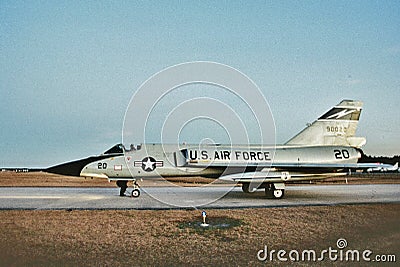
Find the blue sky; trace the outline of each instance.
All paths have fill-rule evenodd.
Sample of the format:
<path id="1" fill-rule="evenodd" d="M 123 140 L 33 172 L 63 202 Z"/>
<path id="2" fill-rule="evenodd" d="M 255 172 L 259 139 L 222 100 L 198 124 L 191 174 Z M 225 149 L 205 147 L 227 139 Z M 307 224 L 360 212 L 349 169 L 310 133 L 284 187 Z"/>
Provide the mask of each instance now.
<path id="1" fill-rule="evenodd" d="M 121 140 L 122 123 L 126 108 L 133 93 L 151 75 L 169 66 L 188 61 L 214 61 L 229 65 L 248 75 L 260 88 L 267 98 L 275 119 L 277 143 L 283 143 L 332 106 L 343 99 L 356 99 L 365 102 L 357 135 L 367 137 L 366 154 L 383 155 L 400 154 L 400 106 L 400 1 L 261 1 L 151 1 L 0 1 L 0 139 L 0 166 L 46 166 L 99 153 Z"/>

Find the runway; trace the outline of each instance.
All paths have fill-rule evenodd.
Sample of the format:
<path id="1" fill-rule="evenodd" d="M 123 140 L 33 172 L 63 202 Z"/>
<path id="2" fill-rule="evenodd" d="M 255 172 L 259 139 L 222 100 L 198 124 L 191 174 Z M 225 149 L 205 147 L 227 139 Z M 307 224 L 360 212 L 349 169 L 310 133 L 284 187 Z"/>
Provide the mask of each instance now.
<path id="1" fill-rule="evenodd" d="M 287 186 L 284 198 L 279 200 L 267 199 L 261 190 L 251 194 L 244 194 L 238 186 L 221 198 L 229 188 L 222 186 L 205 188 L 195 187 L 156 187 L 142 188 L 140 198 L 119 197 L 117 188 L 70 188 L 52 187 L 48 188 L 40 187 L 0 187 L 0 209 L 25 209 L 29 210 L 66 209 L 154 209 L 202 208 L 257 208 L 303 206 L 340 205 L 381 203 L 400 203 L 400 184 L 380 184 L 378 185 L 313 185 Z"/>

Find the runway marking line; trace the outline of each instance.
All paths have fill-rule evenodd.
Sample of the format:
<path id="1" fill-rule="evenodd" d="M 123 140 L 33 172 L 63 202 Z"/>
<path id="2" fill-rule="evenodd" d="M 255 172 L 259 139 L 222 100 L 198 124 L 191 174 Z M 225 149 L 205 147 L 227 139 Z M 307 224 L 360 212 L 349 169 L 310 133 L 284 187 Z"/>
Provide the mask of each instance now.
<path id="1" fill-rule="evenodd" d="M 97 200 L 105 198 L 102 196 L 0 196 L 0 199 L 71 199 L 71 198 L 76 199 L 80 199 Z"/>

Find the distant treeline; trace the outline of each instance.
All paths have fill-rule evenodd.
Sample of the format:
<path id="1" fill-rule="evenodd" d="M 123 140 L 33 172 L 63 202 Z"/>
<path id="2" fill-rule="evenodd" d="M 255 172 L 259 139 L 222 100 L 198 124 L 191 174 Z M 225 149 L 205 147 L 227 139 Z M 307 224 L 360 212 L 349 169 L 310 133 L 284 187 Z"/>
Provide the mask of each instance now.
<path id="1" fill-rule="evenodd" d="M 380 163 L 384 163 L 393 165 L 397 163 L 398 161 L 400 164 L 400 155 L 396 155 L 392 157 L 378 156 L 374 156 L 362 154 L 362 156 L 359 161 L 359 162 L 368 163 L 375 163 L 379 162 Z"/>

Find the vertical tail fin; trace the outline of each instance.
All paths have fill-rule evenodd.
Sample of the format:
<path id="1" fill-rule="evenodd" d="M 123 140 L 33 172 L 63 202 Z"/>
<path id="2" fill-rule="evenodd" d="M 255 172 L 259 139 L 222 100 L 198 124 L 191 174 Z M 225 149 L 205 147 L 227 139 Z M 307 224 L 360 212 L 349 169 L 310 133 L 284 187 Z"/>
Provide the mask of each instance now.
<path id="1" fill-rule="evenodd" d="M 341 145 L 359 147 L 365 144 L 366 140 L 364 137 L 355 137 L 355 135 L 363 104 L 361 101 L 344 100 L 332 108 L 306 128 L 285 143 L 288 145 Z"/>

